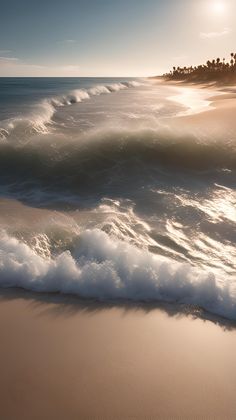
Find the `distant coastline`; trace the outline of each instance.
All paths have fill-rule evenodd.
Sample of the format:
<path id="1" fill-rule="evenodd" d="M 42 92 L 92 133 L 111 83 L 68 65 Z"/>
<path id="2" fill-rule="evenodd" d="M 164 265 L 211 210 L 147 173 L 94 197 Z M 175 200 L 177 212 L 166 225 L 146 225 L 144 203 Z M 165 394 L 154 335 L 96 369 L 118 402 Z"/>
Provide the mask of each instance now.
<path id="1" fill-rule="evenodd" d="M 187 83 L 213 83 L 225 85 L 229 85 L 236 84 L 236 53 L 231 53 L 229 62 L 224 57 L 222 60 L 219 58 L 207 61 L 206 64 L 202 64 L 197 66 L 181 67 L 174 67 L 171 71 L 160 76 L 151 77 L 151 79 L 157 79 L 167 81 L 171 81 Z"/>

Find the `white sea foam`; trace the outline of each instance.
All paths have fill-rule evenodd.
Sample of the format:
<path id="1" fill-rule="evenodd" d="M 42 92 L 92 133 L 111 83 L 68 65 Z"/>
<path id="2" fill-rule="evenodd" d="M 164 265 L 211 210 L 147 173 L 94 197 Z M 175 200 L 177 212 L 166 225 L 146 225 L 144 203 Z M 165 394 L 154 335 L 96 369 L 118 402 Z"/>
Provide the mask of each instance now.
<path id="1" fill-rule="evenodd" d="M 97 85 L 87 90 L 83 89 L 73 90 L 69 94 L 58 97 L 53 98 L 49 101 L 54 107 L 70 105 L 76 103 L 82 102 L 83 100 L 90 99 L 91 96 L 97 96 L 103 94 L 107 94 L 130 88 L 141 86 L 141 83 L 134 81 L 128 82 L 123 82 L 104 85 Z"/>
<path id="2" fill-rule="evenodd" d="M 145 84 L 137 81 L 130 81 L 128 82 L 124 82 L 126 83 L 128 87 L 138 87 L 143 85 Z"/>
<path id="3" fill-rule="evenodd" d="M 113 84 L 107 85 L 108 90 L 111 92 L 115 92 L 129 88 L 128 87 L 128 85 L 124 83 L 115 83 Z"/>
<path id="4" fill-rule="evenodd" d="M 55 111 L 54 107 L 46 100 L 45 100 L 41 102 L 41 103 L 33 112 L 30 116 L 29 120 L 32 124 L 33 129 L 38 133 L 42 133 L 47 132 L 47 124 L 50 122 L 53 115 Z"/>
<path id="5" fill-rule="evenodd" d="M 86 90 L 78 89 L 79 90 L 74 90 L 67 95 L 60 97 L 58 97 L 51 99 L 50 103 L 56 107 L 59 106 L 63 106 L 70 105 L 81 102 L 86 99 L 89 99 L 90 97 L 87 91 Z"/>
<path id="6" fill-rule="evenodd" d="M 107 94 L 111 92 L 109 90 L 106 86 L 102 85 L 99 85 L 94 87 L 90 89 L 89 88 L 89 93 L 94 96 L 103 94 Z"/>
<path id="7" fill-rule="evenodd" d="M 115 92 L 129 88 L 136 87 L 138 87 L 142 85 L 140 82 L 134 81 L 131 81 L 127 82 L 117 83 L 105 85 L 98 85 L 94 87 L 89 89 L 89 93 L 93 96 Z"/>
<path id="8" fill-rule="evenodd" d="M 57 292 L 74 294 L 81 297 L 101 299 L 129 299 L 135 301 L 151 301 L 176 302 L 197 305 L 213 313 L 236 321 L 236 297 L 234 285 L 228 282 L 223 285 L 212 273 L 202 272 L 187 264 L 178 263 L 160 256 L 156 256 L 147 251 L 139 249 L 125 242 L 110 237 L 105 233 L 97 229 L 86 230 L 79 235 L 73 245 L 73 251 L 62 252 L 54 258 L 50 256 L 50 252 L 45 252 L 46 240 L 43 241 L 44 252 L 38 252 L 40 246 L 37 242 L 37 248 L 33 249 L 26 244 L 2 232 L 0 242 L 0 287 L 19 287 L 38 292 Z"/>

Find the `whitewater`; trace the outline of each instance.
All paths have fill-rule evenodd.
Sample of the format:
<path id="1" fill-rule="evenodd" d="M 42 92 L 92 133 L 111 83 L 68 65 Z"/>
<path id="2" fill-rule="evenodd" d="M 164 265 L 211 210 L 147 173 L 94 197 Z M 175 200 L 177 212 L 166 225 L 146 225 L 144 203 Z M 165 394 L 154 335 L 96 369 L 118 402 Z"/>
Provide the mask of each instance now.
<path id="1" fill-rule="evenodd" d="M 236 196 L 235 181 L 236 159 L 236 139 L 232 130 L 217 130 L 213 127 L 191 124 L 189 118 L 213 111 L 212 90 L 166 85 L 156 81 L 128 78 L 87 78 L 47 78 L 43 79 L 19 78 L 1 78 L 0 83 L 0 228 L 0 288 L 22 288 L 34 292 L 68 294 L 105 301 L 115 300 L 136 302 L 169 303 L 188 305 L 196 314 L 196 308 L 232 320 L 236 320 L 235 228 L 236 218 Z"/>

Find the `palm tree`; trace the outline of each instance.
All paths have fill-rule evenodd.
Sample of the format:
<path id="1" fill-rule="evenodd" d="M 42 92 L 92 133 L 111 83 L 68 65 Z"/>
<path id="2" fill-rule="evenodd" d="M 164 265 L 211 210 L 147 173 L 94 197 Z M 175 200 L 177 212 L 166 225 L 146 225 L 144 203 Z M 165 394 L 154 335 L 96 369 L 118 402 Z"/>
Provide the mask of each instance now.
<path id="1" fill-rule="evenodd" d="M 206 64 L 207 64 L 208 69 L 212 68 L 211 67 L 211 61 L 209 59 Z"/>

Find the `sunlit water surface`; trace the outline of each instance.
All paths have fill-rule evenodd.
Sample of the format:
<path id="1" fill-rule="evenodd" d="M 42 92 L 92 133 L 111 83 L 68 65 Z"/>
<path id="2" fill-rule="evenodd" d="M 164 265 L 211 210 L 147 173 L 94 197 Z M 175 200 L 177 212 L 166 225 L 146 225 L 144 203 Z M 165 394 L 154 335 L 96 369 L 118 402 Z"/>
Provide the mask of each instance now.
<path id="1" fill-rule="evenodd" d="M 186 119 L 176 125 L 176 118 L 208 111 L 213 107 L 210 100 L 212 92 L 195 88 L 167 86 L 146 80 L 122 79 L 0 79 L 0 88 L 3 93 L 0 104 L 0 197 L 16 199 L 29 208 L 34 222 L 29 223 L 16 212 L 14 219 L 7 216 L 4 204 L 1 217 L 0 262 L 0 284 L 5 287 L 18 286 L 37 291 L 57 291 L 102 299 L 123 299 L 177 302 L 193 304 L 219 315 L 236 320 L 235 271 L 236 211 L 235 170 L 236 166 L 235 139 L 220 133 L 218 138 L 203 130 L 192 130 Z M 37 208 L 50 210 L 40 223 L 33 215 Z"/>

